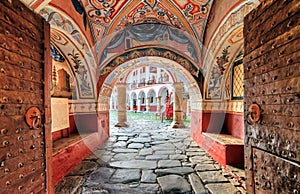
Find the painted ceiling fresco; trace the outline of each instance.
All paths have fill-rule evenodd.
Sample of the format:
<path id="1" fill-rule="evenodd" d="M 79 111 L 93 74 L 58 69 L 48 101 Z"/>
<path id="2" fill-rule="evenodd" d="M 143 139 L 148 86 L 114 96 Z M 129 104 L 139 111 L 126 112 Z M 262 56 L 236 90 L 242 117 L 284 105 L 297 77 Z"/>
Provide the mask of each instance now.
<path id="1" fill-rule="evenodd" d="M 60 63 L 68 63 L 72 74 L 77 82 L 79 98 L 94 98 L 99 90 L 99 81 L 107 70 L 107 75 L 102 77 L 103 81 L 116 66 L 110 62 L 122 64 L 134 58 L 149 57 L 153 56 L 145 53 L 142 48 L 151 47 L 157 52 L 156 56 L 168 58 L 160 55 L 166 54 L 167 49 L 171 55 L 176 57 L 170 60 L 178 62 L 178 58 L 184 60 L 178 63 L 195 77 L 199 76 L 199 72 L 205 76 L 205 90 L 207 99 L 220 99 L 222 94 L 221 90 L 229 74 L 227 70 L 239 51 L 243 42 L 243 36 L 242 32 L 243 18 L 247 13 L 259 4 L 263 0 L 22 0 L 26 5 L 44 17 L 51 24 L 51 43 L 61 55 L 53 61 L 65 59 L 66 61 Z M 169 42 L 164 42 L 162 37 L 168 33 Z M 129 53 L 136 56 L 128 55 Z"/>

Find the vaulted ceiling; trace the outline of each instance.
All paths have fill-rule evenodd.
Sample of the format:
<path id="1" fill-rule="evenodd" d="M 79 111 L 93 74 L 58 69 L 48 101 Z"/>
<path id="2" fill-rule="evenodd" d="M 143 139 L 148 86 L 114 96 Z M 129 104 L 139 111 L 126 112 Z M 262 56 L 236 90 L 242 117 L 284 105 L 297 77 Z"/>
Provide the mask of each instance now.
<path id="1" fill-rule="evenodd" d="M 218 56 L 222 56 L 227 48 L 227 66 L 238 57 L 242 49 L 243 39 L 243 17 L 264 0 L 22 0 L 27 6 L 45 18 L 51 24 L 51 35 L 52 55 L 54 63 L 64 63 L 68 64 L 69 71 L 74 77 L 81 91 L 77 91 L 79 98 L 94 98 L 97 94 L 97 86 L 101 77 L 106 78 L 111 71 L 119 65 L 139 57 L 156 56 L 168 59 L 171 55 L 173 60 L 184 67 L 197 77 L 199 73 L 206 78 L 205 82 L 208 83 Z M 134 53 L 134 50 L 147 48 L 151 46 L 155 52 L 144 52 Z M 166 42 L 162 36 L 167 33 L 169 38 Z M 129 38 L 132 43 L 128 46 L 125 40 Z M 223 76 L 227 77 L 225 69 Z M 130 51 L 131 55 L 125 55 Z"/>

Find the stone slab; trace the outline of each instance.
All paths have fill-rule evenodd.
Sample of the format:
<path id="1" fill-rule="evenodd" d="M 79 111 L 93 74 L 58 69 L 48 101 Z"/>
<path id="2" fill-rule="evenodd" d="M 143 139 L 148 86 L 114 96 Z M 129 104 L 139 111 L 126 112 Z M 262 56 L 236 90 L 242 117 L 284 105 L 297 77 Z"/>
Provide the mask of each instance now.
<path id="1" fill-rule="evenodd" d="M 173 168 L 159 169 L 155 170 L 155 173 L 159 176 L 167 175 L 168 174 L 172 174 L 183 175 L 188 174 L 194 172 L 193 168 L 189 167 L 175 167 Z"/>
<path id="2" fill-rule="evenodd" d="M 197 164 L 195 168 L 195 170 L 200 171 L 209 171 L 220 170 L 220 166 L 219 168 L 216 164 L 216 166 L 213 164 L 207 164 L 199 163 L 201 164 Z"/>
<path id="3" fill-rule="evenodd" d="M 100 167 L 100 168 L 93 172 L 89 175 L 87 177 L 88 182 L 97 183 L 97 184 L 100 183 L 104 183 L 109 182 L 110 177 L 112 176 L 115 171 L 115 169 L 104 167 Z"/>
<path id="4" fill-rule="evenodd" d="M 229 182 L 229 180 L 225 178 L 221 172 L 222 171 L 207 171 L 205 172 L 197 172 L 198 175 L 205 184 L 212 183 L 220 183 Z"/>
<path id="5" fill-rule="evenodd" d="M 206 184 L 206 186 L 210 192 L 212 194 L 220 194 L 220 191 L 222 191 L 222 194 L 230 194 L 237 193 L 240 191 L 230 183 L 217 183 L 215 184 Z"/>
<path id="6" fill-rule="evenodd" d="M 130 143 L 128 146 L 129 149 L 140 149 L 144 147 L 144 144 L 140 143 Z"/>
<path id="7" fill-rule="evenodd" d="M 144 148 L 146 149 L 142 149 L 139 151 L 139 155 L 141 156 L 152 155 L 153 154 L 153 150 L 150 148 Z"/>
<path id="8" fill-rule="evenodd" d="M 146 183 L 155 183 L 156 181 L 157 175 L 152 171 L 154 170 L 143 170 L 142 173 L 141 182 Z"/>
<path id="9" fill-rule="evenodd" d="M 161 160 L 168 159 L 168 155 L 159 155 L 153 154 L 155 155 L 150 155 L 146 156 L 146 160 Z"/>
<path id="10" fill-rule="evenodd" d="M 182 177 L 178 175 L 168 175 L 166 176 L 165 176 L 157 178 L 158 182 L 162 189 L 162 192 L 165 193 L 187 193 L 191 191 L 191 187 L 189 183 Z"/>
<path id="11" fill-rule="evenodd" d="M 197 194 L 205 194 L 207 193 L 204 186 L 199 177 L 200 176 L 198 176 L 194 173 L 193 173 L 188 176 L 189 178 L 189 182 L 190 182 L 194 193 Z"/>
<path id="12" fill-rule="evenodd" d="M 110 182 L 115 183 L 125 183 L 136 182 L 140 180 L 141 174 L 139 169 L 117 169 L 113 175 L 110 180 Z"/>
<path id="13" fill-rule="evenodd" d="M 173 167 L 177 167 L 181 166 L 181 162 L 178 160 L 161 160 L 159 161 L 158 162 L 158 168 L 166 168 Z"/>
<path id="14" fill-rule="evenodd" d="M 115 161 L 118 160 L 116 161 L 126 160 L 130 160 L 135 159 L 135 158 L 137 155 L 137 153 L 117 153 L 119 154 L 115 154 L 113 157 L 114 162 Z"/>
<path id="15" fill-rule="evenodd" d="M 131 153 L 138 152 L 138 150 L 136 149 L 127 149 L 118 148 L 111 150 L 116 153 Z"/>
<path id="16" fill-rule="evenodd" d="M 153 169 L 157 168 L 157 163 L 156 161 L 138 160 L 132 160 L 128 161 L 121 161 L 111 162 L 108 164 L 112 167 L 118 168 L 135 169 Z"/>

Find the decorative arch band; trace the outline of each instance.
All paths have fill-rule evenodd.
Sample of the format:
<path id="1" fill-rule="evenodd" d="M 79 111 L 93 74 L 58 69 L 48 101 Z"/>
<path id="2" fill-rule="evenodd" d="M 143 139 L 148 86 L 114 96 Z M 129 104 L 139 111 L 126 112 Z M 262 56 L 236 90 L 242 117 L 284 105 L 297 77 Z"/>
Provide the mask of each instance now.
<path id="1" fill-rule="evenodd" d="M 179 54 L 178 53 L 166 48 L 148 47 L 146 48 L 136 48 L 132 50 L 126 52 L 118 56 L 111 60 L 98 71 L 98 76 L 102 76 L 108 74 L 114 70 L 114 69 L 120 65 L 125 63 L 131 60 L 136 59 L 143 57 L 159 57 L 168 59 L 173 61 L 184 67 L 184 68 L 194 76 L 198 77 L 199 73 L 199 69 L 198 68 L 191 60 L 184 56 Z"/>

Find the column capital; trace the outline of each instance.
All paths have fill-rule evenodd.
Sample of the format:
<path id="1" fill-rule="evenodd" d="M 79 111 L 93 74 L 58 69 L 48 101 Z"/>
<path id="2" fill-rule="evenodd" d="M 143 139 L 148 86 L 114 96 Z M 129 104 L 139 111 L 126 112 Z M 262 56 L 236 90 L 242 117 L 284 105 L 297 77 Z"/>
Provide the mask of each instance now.
<path id="1" fill-rule="evenodd" d="M 159 96 L 155 98 L 160 99 L 163 98 L 161 97 L 163 96 Z"/>
<path id="2" fill-rule="evenodd" d="M 173 82 L 173 87 L 176 88 L 180 88 L 184 87 L 184 83 L 182 82 L 175 82 L 174 84 Z"/>
<path id="3" fill-rule="evenodd" d="M 127 86 L 127 83 L 117 83 L 115 86 L 118 88 L 125 87 Z"/>

